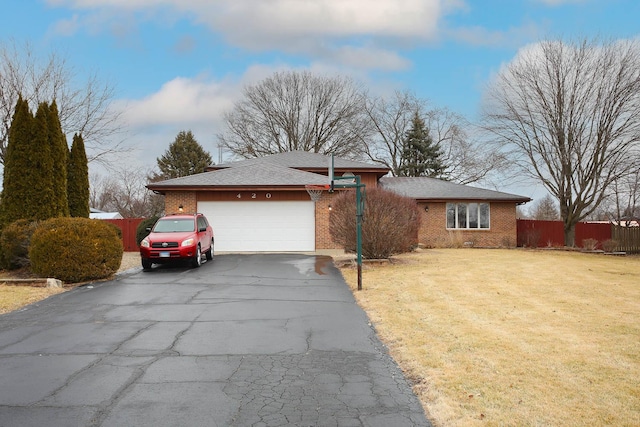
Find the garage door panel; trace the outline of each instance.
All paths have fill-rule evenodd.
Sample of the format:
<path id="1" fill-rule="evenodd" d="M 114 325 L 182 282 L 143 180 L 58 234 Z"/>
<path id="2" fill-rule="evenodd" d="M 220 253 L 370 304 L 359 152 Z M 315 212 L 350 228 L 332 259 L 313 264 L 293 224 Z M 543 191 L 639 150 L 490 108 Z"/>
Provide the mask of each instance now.
<path id="1" fill-rule="evenodd" d="M 313 202 L 289 201 L 244 202 L 200 202 L 197 209 L 206 215 L 215 230 L 216 251 L 244 252 L 315 251 L 315 207 Z"/>

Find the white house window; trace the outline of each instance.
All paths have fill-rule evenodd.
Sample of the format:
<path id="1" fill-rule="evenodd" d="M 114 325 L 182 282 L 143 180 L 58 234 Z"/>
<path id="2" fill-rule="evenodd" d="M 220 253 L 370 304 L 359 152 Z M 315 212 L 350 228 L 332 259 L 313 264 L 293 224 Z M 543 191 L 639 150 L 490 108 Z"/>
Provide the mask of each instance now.
<path id="1" fill-rule="evenodd" d="M 490 229 L 490 207 L 489 203 L 447 203 L 447 228 L 452 229 Z"/>

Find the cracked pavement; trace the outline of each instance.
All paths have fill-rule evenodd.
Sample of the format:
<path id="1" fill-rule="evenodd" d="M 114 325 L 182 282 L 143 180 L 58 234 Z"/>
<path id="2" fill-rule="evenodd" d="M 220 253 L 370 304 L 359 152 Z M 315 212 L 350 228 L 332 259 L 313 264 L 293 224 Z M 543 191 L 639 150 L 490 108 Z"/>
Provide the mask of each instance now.
<path id="1" fill-rule="evenodd" d="M 394 361 L 389 357 L 330 257 L 293 254 L 218 255 L 197 270 L 182 266 L 160 266 L 147 273 L 135 268 L 111 281 L 82 286 L 10 314 L 0 316 L 0 426 L 306 426 L 430 426 L 415 394 Z"/>

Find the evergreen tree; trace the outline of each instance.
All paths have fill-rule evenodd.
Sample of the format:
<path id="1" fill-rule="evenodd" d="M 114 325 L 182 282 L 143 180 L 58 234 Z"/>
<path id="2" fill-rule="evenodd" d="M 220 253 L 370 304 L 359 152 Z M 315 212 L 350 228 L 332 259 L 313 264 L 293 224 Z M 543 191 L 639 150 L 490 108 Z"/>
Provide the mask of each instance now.
<path id="1" fill-rule="evenodd" d="M 204 172 L 206 167 L 210 166 L 213 163 L 211 157 L 196 140 L 190 130 L 188 131 L 180 131 L 173 142 L 165 153 L 160 157 L 156 159 L 163 178 L 168 179 L 191 175 L 198 173 Z"/>
<path id="2" fill-rule="evenodd" d="M 58 216 L 54 190 L 54 161 L 49 136 L 49 106 L 45 103 L 41 103 L 38 108 L 33 125 L 31 139 L 27 146 L 27 151 L 31 156 L 23 178 L 28 184 L 28 191 L 23 195 L 24 219 L 46 219 Z"/>
<path id="3" fill-rule="evenodd" d="M 423 120 L 416 111 L 412 121 L 411 127 L 407 132 L 403 141 L 403 148 L 400 161 L 400 166 L 398 170 L 398 175 L 415 177 L 420 176 L 424 176 L 438 178 L 443 174 L 445 167 L 442 160 L 442 152 L 438 143 L 434 143 Z"/>
<path id="4" fill-rule="evenodd" d="M 25 218 L 23 205 L 24 201 L 23 194 L 28 193 L 31 183 L 23 178 L 31 167 L 30 163 L 32 154 L 28 147 L 31 137 L 34 119 L 27 102 L 20 96 L 16 104 L 9 132 L 3 175 L 2 211 L 2 226 L 6 225 L 20 218 Z"/>
<path id="5" fill-rule="evenodd" d="M 53 206 L 54 216 L 69 216 L 69 204 L 67 198 L 67 160 L 69 153 L 67 142 L 61 126 L 56 102 L 54 100 L 49 107 L 48 121 L 49 143 L 51 151 L 51 157 L 53 164 L 52 178 L 53 201 Z"/>
<path id="6" fill-rule="evenodd" d="M 77 133 L 73 138 L 70 154 L 68 158 L 67 177 L 67 192 L 68 196 L 69 212 L 72 217 L 89 217 L 90 210 L 89 203 L 90 196 L 89 183 L 88 165 L 83 138 Z"/>

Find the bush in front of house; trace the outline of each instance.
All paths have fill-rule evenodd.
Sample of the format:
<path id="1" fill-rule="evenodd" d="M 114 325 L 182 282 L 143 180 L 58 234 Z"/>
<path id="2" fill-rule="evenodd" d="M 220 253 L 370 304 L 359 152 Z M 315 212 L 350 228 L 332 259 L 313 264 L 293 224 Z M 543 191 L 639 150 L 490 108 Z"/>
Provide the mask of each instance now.
<path id="1" fill-rule="evenodd" d="M 384 259 L 396 254 L 411 251 L 417 244 L 418 230 L 420 226 L 420 212 L 417 204 L 414 200 L 383 189 L 372 189 L 366 191 L 364 209 L 364 220 L 362 226 L 362 256 L 369 259 Z M 346 250 L 351 252 L 356 251 L 356 198 L 355 191 L 344 191 L 331 202 L 332 206 L 330 217 L 330 232 L 332 239 Z"/>
<path id="2" fill-rule="evenodd" d="M 613 252 L 617 249 L 618 243 L 616 240 L 610 239 L 608 239 L 602 242 L 602 246 L 604 251 L 609 253 Z"/>
<path id="3" fill-rule="evenodd" d="M 13 270 L 22 268 L 30 265 L 29 252 L 28 254 L 31 238 L 39 222 L 24 219 L 20 219 L 6 226 L 0 234 L 0 266 L 5 269 Z"/>
<path id="4" fill-rule="evenodd" d="M 153 216 L 155 217 L 148 218 L 144 220 L 137 226 L 136 231 L 136 240 L 138 247 L 144 238 L 150 234 L 150 231 L 147 231 L 147 228 L 151 228 L 156 223 L 159 218 L 158 216 Z"/>
<path id="5" fill-rule="evenodd" d="M 122 241 L 113 225 L 102 221 L 79 218 L 54 218 L 41 222 L 34 231 L 29 250 L 32 271 L 42 277 L 53 277 L 68 283 L 75 283 L 90 280 L 102 279 L 112 276 L 120 267 L 123 251 Z"/>
<path id="6" fill-rule="evenodd" d="M 597 249 L 598 241 L 597 239 L 591 238 L 587 238 L 582 241 L 583 245 L 583 249 L 589 251 L 593 251 Z"/>

